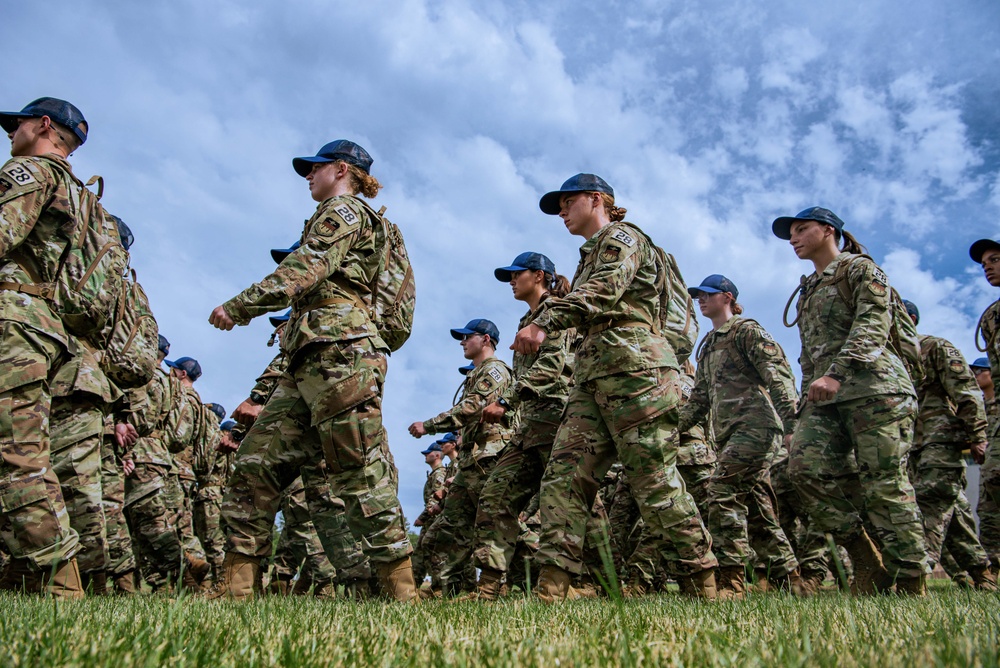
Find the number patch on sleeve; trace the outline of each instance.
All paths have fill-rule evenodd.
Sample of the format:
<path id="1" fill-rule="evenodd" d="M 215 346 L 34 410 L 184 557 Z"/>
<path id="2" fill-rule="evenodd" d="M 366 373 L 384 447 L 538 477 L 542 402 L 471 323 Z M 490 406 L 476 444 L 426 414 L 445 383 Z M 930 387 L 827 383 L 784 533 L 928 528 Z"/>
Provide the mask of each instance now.
<path id="1" fill-rule="evenodd" d="M 14 165 L 5 172 L 19 185 L 24 185 L 35 182 L 35 180 L 31 173 L 24 167 L 20 165 Z"/>
<path id="2" fill-rule="evenodd" d="M 498 383 L 502 383 L 502 374 L 498 370 L 494 368 L 489 370 L 488 374 L 492 379 Z"/>
<path id="3" fill-rule="evenodd" d="M 623 229 L 619 229 L 613 234 L 611 238 L 620 242 L 624 244 L 629 247 L 633 247 L 636 242 L 635 239 L 631 236 Z"/>
<path id="4" fill-rule="evenodd" d="M 350 225 L 356 223 L 359 219 L 351 209 L 346 204 L 334 209 L 334 212 L 340 216 L 346 224 Z"/>

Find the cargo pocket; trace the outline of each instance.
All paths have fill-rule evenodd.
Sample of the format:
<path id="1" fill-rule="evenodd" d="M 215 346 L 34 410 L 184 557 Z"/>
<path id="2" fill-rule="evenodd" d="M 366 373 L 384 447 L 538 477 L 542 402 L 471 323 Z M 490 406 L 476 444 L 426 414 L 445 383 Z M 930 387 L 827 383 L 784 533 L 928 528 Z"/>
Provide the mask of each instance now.
<path id="1" fill-rule="evenodd" d="M 24 556 L 48 549 L 63 538 L 62 530 L 45 481 L 40 475 L 29 479 L 7 484 L 0 493 L 0 508 L 8 518 L 13 538 L 18 547 L 17 557 Z"/>
<path id="2" fill-rule="evenodd" d="M 319 434 L 324 456 L 330 468 L 329 473 L 335 475 L 344 471 L 361 468 L 365 465 L 366 453 L 372 433 L 381 431 L 380 413 L 376 410 L 370 415 L 365 411 L 353 410 L 379 395 L 376 375 L 372 369 L 362 368 L 356 373 L 330 386 L 316 401 L 312 409 L 312 421 Z M 374 428 L 369 422 L 378 422 Z"/>
<path id="3" fill-rule="evenodd" d="M 614 433 L 620 434 L 639 425 L 654 419 L 678 406 L 681 392 L 679 383 L 674 380 L 662 379 L 667 382 L 660 383 L 639 395 L 631 398 L 613 407 L 607 418 L 608 427 Z"/>

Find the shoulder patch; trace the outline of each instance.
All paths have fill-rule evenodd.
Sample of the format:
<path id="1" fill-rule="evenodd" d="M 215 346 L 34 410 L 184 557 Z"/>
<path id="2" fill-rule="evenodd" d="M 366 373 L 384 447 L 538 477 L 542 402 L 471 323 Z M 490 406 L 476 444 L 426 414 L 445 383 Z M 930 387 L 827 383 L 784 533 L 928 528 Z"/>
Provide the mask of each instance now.
<path id="1" fill-rule="evenodd" d="M 616 246 L 610 245 L 603 249 L 602 249 L 599 255 L 601 261 L 605 263 L 613 263 L 619 261 L 621 249 Z"/>
<path id="2" fill-rule="evenodd" d="M 760 331 L 760 335 L 763 340 L 771 342 L 774 342 L 772 335 L 767 331 L 762 328 L 758 331 Z"/>
<path id="3" fill-rule="evenodd" d="M 481 392 L 489 392 L 493 387 L 488 379 L 484 378 L 476 384 L 476 389 Z"/>
<path id="4" fill-rule="evenodd" d="M 499 370 L 495 368 L 491 368 L 488 372 L 488 375 L 492 378 L 498 383 L 502 383 L 503 379 L 502 375 Z"/>
<path id="5" fill-rule="evenodd" d="M 966 367 L 964 363 L 961 359 L 956 359 L 954 358 L 949 360 L 949 369 L 954 373 L 959 375 L 963 374 Z"/>
<path id="6" fill-rule="evenodd" d="M 15 183 L 21 186 L 36 182 L 36 180 L 29 170 L 21 164 L 13 164 L 4 170 L 4 173 L 8 175 Z"/>
<path id="7" fill-rule="evenodd" d="M 334 208 L 333 211 L 348 225 L 352 225 L 358 222 L 359 218 L 347 204 L 342 204 L 339 206 Z"/>
<path id="8" fill-rule="evenodd" d="M 14 185 L 6 179 L 0 177 L 0 196 L 2 196 L 8 192 Z"/>
<path id="9" fill-rule="evenodd" d="M 611 238 L 618 241 L 622 243 L 626 246 L 631 247 L 635 245 L 636 241 L 625 229 L 617 229 Z"/>
<path id="10" fill-rule="evenodd" d="M 960 352 L 958 349 L 948 346 L 945 347 L 946 354 L 948 357 L 957 358 L 961 359 L 962 357 Z"/>
<path id="11" fill-rule="evenodd" d="M 773 342 L 766 342 L 762 347 L 762 351 L 769 356 L 778 356 L 778 350 L 777 345 Z"/>
<path id="12" fill-rule="evenodd" d="M 884 272 L 877 266 L 872 265 L 872 275 L 871 280 L 868 285 L 870 291 L 877 296 L 882 297 L 886 295 L 888 291 L 888 287 L 889 283 L 888 278 Z"/>

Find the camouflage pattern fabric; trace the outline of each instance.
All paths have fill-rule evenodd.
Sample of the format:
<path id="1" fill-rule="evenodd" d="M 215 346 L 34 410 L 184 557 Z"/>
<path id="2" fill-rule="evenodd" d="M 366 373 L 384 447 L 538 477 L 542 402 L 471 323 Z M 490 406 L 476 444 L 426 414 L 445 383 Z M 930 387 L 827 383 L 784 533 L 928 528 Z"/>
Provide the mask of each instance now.
<path id="1" fill-rule="evenodd" d="M 977 510 L 980 521 L 980 540 L 990 557 L 994 567 L 1000 568 L 1000 420 L 996 419 L 1000 411 L 1000 403 L 994 398 L 989 415 L 989 445 L 985 461 L 980 470 L 979 500 Z M 991 376 L 995 387 L 1000 387 L 1000 326 L 1000 301 L 996 301 L 988 307 L 981 317 L 982 336 L 986 344 L 986 351 L 990 364 Z"/>
<path id="2" fill-rule="evenodd" d="M 161 588 L 169 582 L 176 582 L 179 576 L 183 551 L 180 534 L 176 526 L 177 512 L 169 497 L 168 481 L 173 479 L 166 466 L 136 461 L 135 471 L 125 479 L 125 508 L 133 543 L 133 549 L 140 564 L 144 579 L 154 589 Z M 173 493 L 176 501 L 176 488 Z"/>
<path id="3" fill-rule="evenodd" d="M 312 520 L 306 499 L 305 488 L 301 478 L 297 478 L 292 485 L 284 490 L 281 505 L 284 524 L 278 543 L 274 559 L 275 570 L 278 577 L 289 581 L 301 571 L 301 578 L 313 584 L 318 589 L 334 580 L 336 572 L 324 550 Z"/>
<path id="4" fill-rule="evenodd" d="M 119 461 L 115 453 L 113 426 L 108 419 L 102 441 L 101 458 L 102 501 L 107 529 L 108 557 L 107 572 L 114 577 L 137 570 L 137 566 L 132 546 L 132 542 L 124 512 L 125 485 Z"/>
<path id="5" fill-rule="evenodd" d="M 497 457 L 488 457 L 477 459 L 466 457 L 462 461 L 458 472 L 449 489 L 441 515 L 435 523 L 437 534 L 434 558 L 440 567 L 441 589 L 447 593 L 458 593 L 467 583 L 467 573 L 472 563 L 471 558 L 475 543 L 476 518 L 482 490 L 497 463 Z"/>
<path id="6" fill-rule="evenodd" d="M 350 584 L 354 582 L 367 581 L 372 573 L 369 560 L 363 549 L 362 543 L 354 536 L 349 525 L 345 501 L 335 495 L 327 475 L 325 462 L 321 459 L 317 466 L 303 466 L 302 471 L 302 478 L 310 516 L 324 551 L 335 572 L 335 581 L 339 584 Z M 394 480 L 392 484 L 395 489 L 398 483 Z"/>
<path id="7" fill-rule="evenodd" d="M 828 571 L 836 573 L 836 568 L 830 558 L 829 548 L 824 534 L 814 527 L 805 511 L 799 494 L 788 475 L 788 454 L 785 448 L 781 447 L 771 468 L 771 481 L 777 503 L 776 511 L 783 530 L 790 543 L 798 561 L 800 572 L 803 578 L 818 576 L 822 578 Z M 758 563 L 755 567 L 763 569 L 765 565 Z"/>
<path id="8" fill-rule="evenodd" d="M 415 582 L 419 584 L 424 581 L 429 572 L 429 551 L 430 545 L 425 545 L 424 538 L 429 529 L 434 517 L 433 508 L 439 503 L 435 496 L 436 492 L 444 492 L 446 488 L 445 484 L 447 469 L 439 461 L 438 465 L 429 471 L 423 490 L 424 509 L 418 517 L 422 523 L 417 545 L 411 558 Z"/>
<path id="9" fill-rule="evenodd" d="M 883 271 L 868 258 L 841 253 L 821 273 L 803 278 L 797 308 L 801 343 L 802 391 L 804 397 L 811 383 L 824 375 L 840 380 L 841 386 L 833 400 L 806 403 L 798 422 L 790 451 L 788 472 L 816 529 L 833 535 L 837 543 L 847 543 L 867 524 L 883 547 L 883 560 L 891 576 L 914 577 L 930 572 L 920 513 L 906 470 L 906 458 L 911 448 L 916 410 L 915 391 L 902 360 L 888 345 L 892 325 L 889 282 Z M 854 304 L 846 303 L 834 278 L 841 262 L 850 262 L 845 279 Z"/>

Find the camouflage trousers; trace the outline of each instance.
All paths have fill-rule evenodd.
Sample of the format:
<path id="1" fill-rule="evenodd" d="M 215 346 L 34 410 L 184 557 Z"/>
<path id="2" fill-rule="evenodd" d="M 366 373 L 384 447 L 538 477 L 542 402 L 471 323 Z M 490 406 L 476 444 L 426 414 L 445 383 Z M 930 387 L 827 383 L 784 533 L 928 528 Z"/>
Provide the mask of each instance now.
<path id="1" fill-rule="evenodd" d="M 124 512 L 125 484 L 119 462 L 115 454 L 112 442 L 113 436 L 105 435 L 102 441 L 101 463 L 103 495 L 102 500 L 107 529 L 108 555 L 109 559 L 106 569 L 110 575 L 119 576 L 136 570 L 136 562 L 132 546 L 132 542 Z"/>
<path id="2" fill-rule="evenodd" d="M 284 523 L 274 557 L 275 575 L 280 579 L 291 581 L 295 575 L 300 573 L 300 580 L 318 588 L 333 582 L 337 574 L 326 555 L 315 526 L 312 521 L 302 479 L 298 478 L 284 493 L 281 506 Z"/>
<path id="3" fill-rule="evenodd" d="M 195 532 L 194 523 L 193 503 L 196 492 L 196 479 L 178 476 L 172 476 L 168 481 L 168 502 L 170 506 L 176 513 L 176 527 L 180 534 L 183 549 L 186 554 L 197 559 L 206 559 L 206 555 L 203 547 Z"/>
<path id="4" fill-rule="evenodd" d="M 921 516 L 906 469 L 907 458 L 912 441 L 916 400 L 906 394 L 871 397 L 820 406 L 808 401 L 800 416 L 789 455 L 788 475 L 798 490 L 805 509 L 818 531 L 831 534 L 838 543 L 848 543 L 866 526 L 870 526 L 881 544 L 884 563 L 891 576 L 914 577 L 930 572 Z"/>
<path id="5" fill-rule="evenodd" d="M 771 469 L 771 481 L 777 503 L 778 518 L 799 563 L 800 574 L 804 577 L 825 576 L 828 571 L 835 572 L 830 557 L 829 548 L 824 534 L 820 532 L 813 526 L 804 510 L 798 493 L 788 476 L 788 459 L 786 455 L 774 463 Z M 763 570 L 764 564 L 758 563 L 756 567 Z"/>
<path id="6" fill-rule="evenodd" d="M 176 478 L 166 466 L 137 461 L 134 472 L 125 479 L 125 510 L 133 543 L 133 547 L 145 580 L 150 586 L 157 588 L 178 580 L 181 568 L 183 549 L 180 535 L 176 526 L 177 512 L 169 500 L 168 481 Z"/>
<path id="7" fill-rule="evenodd" d="M 212 565 L 213 576 L 219 572 L 224 560 L 225 537 L 220 523 L 222 498 L 223 491 L 220 485 L 207 485 L 203 487 L 199 485 L 194 497 L 192 506 L 194 531 L 205 553 L 206 560 Z"/>
<path id="8" fill-rule="evenodd" d="M 612 528 L 612 537 L 620 556 L 616 564 L 622 579 L 641 581 L 648 589 L 665 584 L 667 571 L 661 561 L 660 551 L 656 541 L 651 538 L 642 519 L 626 475 L 619 475 L 612 508 L 608 512 L 609 523 Z M 717 464 L 678 465 L 677 468 L 700 513 L 705 518 L 708 514 L 708 485 Z"/>
<path id="9" fill-rule="evenodd" d="M 299 476 L 301 466 L 326 461 L 326 479 L 332 495 L 344 502 L 348 527 L 371 561 L 388 563 L 410 555 L 411 549 L 403 522 L 402 510 L 398 500 L 395 468 L 387 456 L 386 435 L 382 426 L 381 397 L 386 365 L 384 354 L 373 349 L 368 339 L 335 344 L 311 346 L 299 353 L 294 363 L 284 375 L 242 443 L 223 501 L 223 522 L 227 537 L 226 551 L 262 557 L 270 553 L 271 529 L 280 504 L 281 492 Z"/>
<path id="10" fill-rule="evenodd" d="M 660 368 L 619 373 L 581 383 L 571 389 L 566 410 L 541 484 L 540 507 L 542 525 L 538 561 L 579 575 L 583 572 L 583 547 L 590 515 L 601 481 L 615 460 L 620 460 L 630 481 L 640 511 L 652 539 L 657 543 L 662 558 L 681 576 L 717 566 L 709 536 L 694 501 L 675 466 L 678 446 L 677 416 L 681 390 L 676 369 Z"/>
<path id="11" fill-rule="evenodd" d="M 927 549 L 932 566 L 940 562 L 942 551 L 946 544 L 950 553 L 962 570 L 968 570 L 989 565 L 989 558 L 980 544 L 974 527 L 963 526 L 960 513 L 956 514 L 956 510 L 967 483 L 965 462 L 961 453 L 962 444 L 950 443 L 929 443 L 915 453 L 911 463 L 911 478 L 922 515 Z"/>
<path id="12" fill-rule="evenodd" d="M 995 568 L 1000 568 L 1000 434 L 994 433 L 991 437 L 984 464 L 980 467 L 980 476 L 979 499 L 977 507 L 977 512 L 980 520 L 979 533 L 981 543 Z"/>
<path id="13" fill-rule="evenodd" d="M 770 479 L 770 468 L 780 446 L 782 435 L 779 430 L 746 426 L 731 435 L 724 443 L 720 443 L 716 468 L 709 482 L 709 504 L 708 527 L 713 539 L 713 548 L 718 558 L 720 567 L 755 566 L 759 560 L 764 570 L 774 577 L 783 577 L 798 568 L 798 561 L 777 517 L 777 503 Z"/>
<path id="14" fill-rule="evenodd" d="M 953 513 L 944 538 L 940 562 L 941 566 L 950 577 L 954 578 L 968 571 L 968 567 L 959 564 L 959 559 L 966 564 L 972 563 L 978 566 L 989 565 L 990 561 L 988 554 L 979 541 L 976 531 L 976 524 L 971 505 L 963 488 L 956 500 Z M 976 539 L 975 547 L 969 550 L 969 535 Z M 952 552 L 951 547 L 955 547 L 957 558 Z M 981 559 L 985 555 L 985 562 Z"/>
<path id="15" fill-rule="evenodd" d="M 76 556 L 80 573 L 104 572 L 109 561 L 106 524 L 103 506 L 103 494 L 101 474 L 101 446 L 104 428 L 104 415 L 96 399 L 78 393 L 68 397 L 53 398 L 50 423 L 51 439 L 51 461 L 54 472 L 59 479 L 71 526 L 79 535 L 80 549 Z"/>
<path id="16" fill-rule="evenodd" d="M 28 559 L 35 568 L 48 569 L 55 563 L 73 557 L 79 549 L 79 537 L 71 525 L 58 479 L 51 465 L 49 417 L 52 401 L 48 383 L 64 360 L 65 353 L 61 344 L 39 332 L 18 322 L 0 321 L 0 411 L 0 534 L 12 558 Z"/>
<path id="17" fill-rule="evenodd" d="M 475 546 L 475 532 L 477 512 L 482 491 L 498 461 L 498 457 L 486 457 L 476 461 L 470 457 L 461 466 L 448 490 L 441 515 L 435 523 L 437 535 L 433 559 L 440 568 L 441 588 L 447 593 L 455 593 L 468 586 L 468 573 L 472 563 L 472 553 Z"/>

